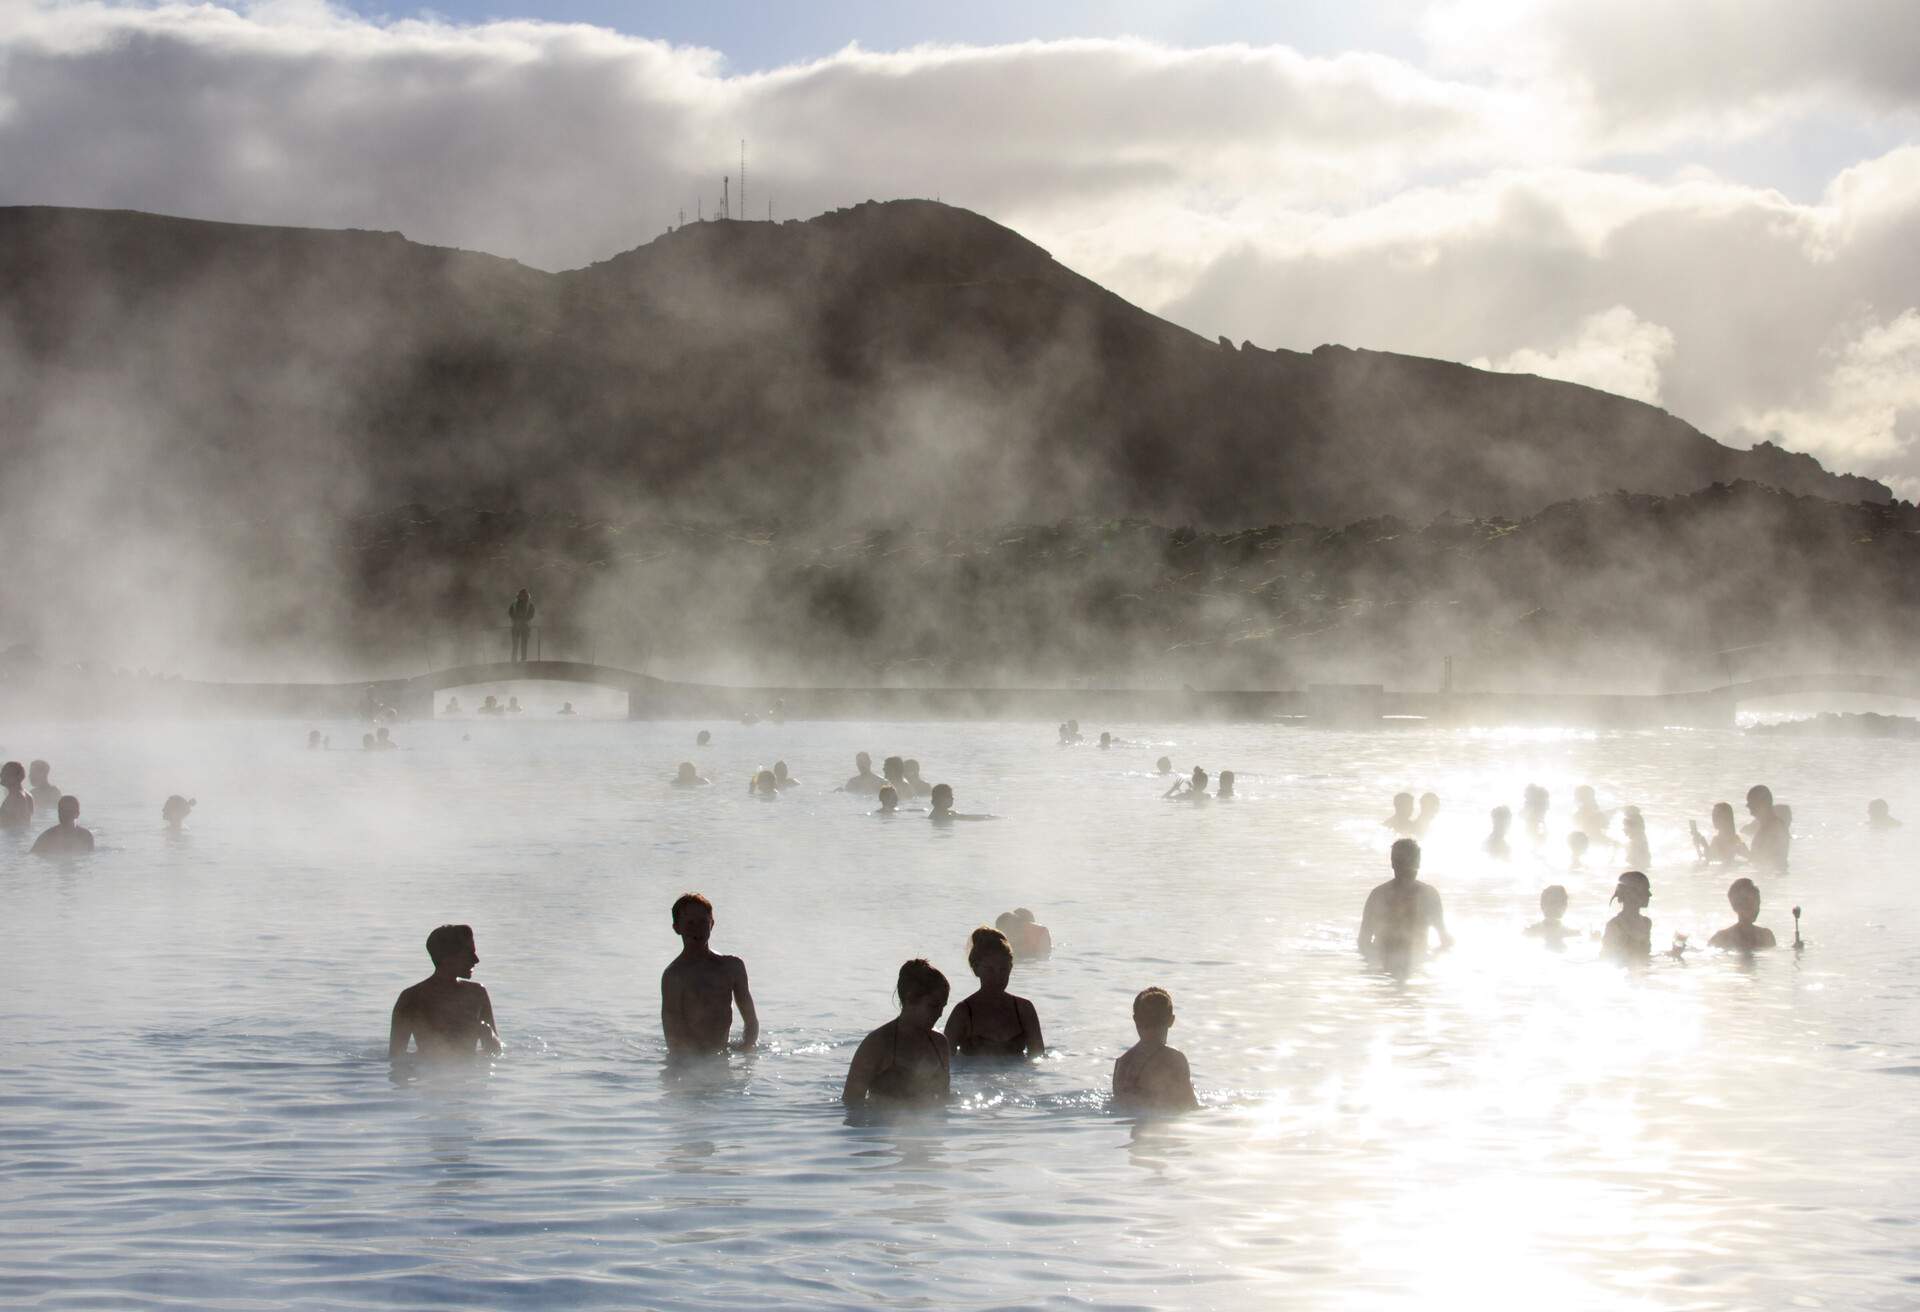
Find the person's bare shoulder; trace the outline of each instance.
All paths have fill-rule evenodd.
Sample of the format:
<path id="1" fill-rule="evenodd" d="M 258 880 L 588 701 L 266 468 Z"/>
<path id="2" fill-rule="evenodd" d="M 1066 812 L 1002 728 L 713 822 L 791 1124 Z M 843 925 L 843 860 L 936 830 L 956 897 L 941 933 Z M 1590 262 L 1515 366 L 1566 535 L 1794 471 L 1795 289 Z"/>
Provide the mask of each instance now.
<path id="1" fill-rule="evenodd" d="M 728 978 L 738 980 L 746 977 L 746 967 L 742 957 L 731 955 L 720 955 L 719 961 Z"/>

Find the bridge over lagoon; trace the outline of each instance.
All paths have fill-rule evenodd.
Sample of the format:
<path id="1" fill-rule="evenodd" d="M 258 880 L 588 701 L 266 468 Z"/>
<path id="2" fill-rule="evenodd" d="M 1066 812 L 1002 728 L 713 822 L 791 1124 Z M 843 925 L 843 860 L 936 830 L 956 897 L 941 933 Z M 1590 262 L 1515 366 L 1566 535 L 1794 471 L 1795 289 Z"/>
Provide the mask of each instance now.
<path id="1" fill-rule="evenodd" d="M 1698 690 L 1652 694 L 1392 690 L 1372 684 L 1311 685 L 1299 690 L 1109 689 L 1102 688 L 740 687 L 672 681 L 616 667 L 565 659 L 452 666 L 405 677 L 346 683 L 230 683 L 174 681 L 152 686 L 165 692 L 143 700 L 148 710 L 309 719 L 369 718 L 375 705 L 391 706 L 410 719 L 430 718 L 441 694 L 450 690 L 531 681 L 587 685 L 626 692 L 631 719 L 736 719 L 745 711 L 763 715 L 778 702 L 792 720 L 1030 719 L 1046 722 L 1184 721 L 1283 722 L 1328 728 L 1410 724 L 1544 724 L 1605 728 L 1730 727 L 1741 704 L 1789 696 L 1854 695 L 1920 702 L 1920 677 L 1834 672 L 1767 676 Z"/>

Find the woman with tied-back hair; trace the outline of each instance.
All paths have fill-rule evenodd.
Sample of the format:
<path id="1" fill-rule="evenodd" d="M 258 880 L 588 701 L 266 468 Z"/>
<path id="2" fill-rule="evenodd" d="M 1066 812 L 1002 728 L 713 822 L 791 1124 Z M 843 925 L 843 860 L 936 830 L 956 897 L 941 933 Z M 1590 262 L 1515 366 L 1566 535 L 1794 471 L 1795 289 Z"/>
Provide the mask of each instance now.
<path id="1" fill-rule="evenodd" d="M 945 1100 L 950 1090 L 950 1048 L 947 1040 L 933 1028 L 945 1010 L 951 988 L 943 974 L 924 959 L 913 959 L 901 965 L 895 992 L 901 1008 L 898 1017 L 865 1036 L 852 1059 L 843 1089 L 842 1102 L 851 1108 L 870 1101 L 892 1103 L 937 1103 Z"/>
<path id="2" fill-rule="evenodd" d="M 1034 1004 L 1007 991 L 1015 956 L 1006 933 L 983 925 L 972 932 L 967 963 L 981 983 L 977 991 L 954 1006 L 945 1026 L 945 1034 L 956 1052 L 966 1056 L 1037 1057 L 1044 1054 L 1044 1043 Z"/>

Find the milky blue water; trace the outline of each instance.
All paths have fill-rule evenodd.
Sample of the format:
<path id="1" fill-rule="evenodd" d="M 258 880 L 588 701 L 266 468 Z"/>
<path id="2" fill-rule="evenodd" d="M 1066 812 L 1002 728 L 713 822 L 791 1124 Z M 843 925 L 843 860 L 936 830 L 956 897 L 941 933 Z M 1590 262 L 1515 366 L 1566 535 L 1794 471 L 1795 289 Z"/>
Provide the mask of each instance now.
<path id="1" fill-rule="evenodd" d="M 695 725 L 554 718 L 557 692 L 533 689 L 525 717 L 399 726 L 396 753 L 349 751 L 361 727 L 330 724 L 335 751 L 304 751 L 305 724 L 0 725 L 0 754 L 49 757 L 101 844 L 90 861 L 45 862 L 0 839 L 0 1303 L 48 1308 L 657 1307 L 1397 1307 L 1908 1308 L 1920 1301 L 1919 1089 L 1920 746 L 1707 733 L 1323 732 L 1249 726 L 1099 725 L 1145 746 L 1057 748 L 1051 724 L 715 724 L 711 748 L 694 748 Z M 1545 882 L 1569 887 L 1572 924 L 1600 927 L 1617 860 L 1568 874 L 1563 833 L 1575 783 L 1649 818 L 1656 945 L 1728 924 L 1724 873 L 1694 871 L 1684 821 L 1764 780 L 1795 808 L 1795 871 L 1764 884 L 1763 922 L 1791 940 L 1790 904 L 1803 903 L 1809 948 L 1742 962 L 1702 953 L 1630 973 L 1597 962 L 1591 941 L 1551 957 L 1520 936 Z M 1031 1069 L 955 1070 L 956 1103 L 944 1113 L 852 1122 L 836 1100 L 855 1043 L 889 1016 L 899 962 L 925 954 L 967 993 L 966 933 L 1018 903 L 1052 928 L 1057 955 L 1017 969 L 1013 987 L 1036 1001 L 1053 1054 Z M 429 972 L 423 936 L 444 920 L 471 922 L 508 1053 L 487 1070 L 396 1085 L 384 1057 L 393 995 Z M 690 1070 L 666 1066 L 658 1030 L 658 973 L 676 950 L 667 906 L 689 888 L 716 901 L 715 947 L 746 958 L 764 1026 L 760 1051 Z M 1352 946 L 1361 902 L 1386 872 L 1388 798 L 1401 788 L 1446 799 L 1425 860 L 1460 945 L 1407 983 L 1364 972 Z M 1170 988 L 1205 1110 L 1181 1119 L 1133 1120 L 1108 1109 L 1111 1062 L 1131 1042 L 1130 997 L 1149 983 Z M 916 756 L 971 809 L 1006 818 L 942 830 L 833 792 L 860 750 Z M 1531 781 L 1555 797 L 1549 844 L 1504 866 L 1478 855 L 1487 810 Z M 1238 772 L 1240 800 L 1201 808 L 1158 801 L 1158 755 Z M 776 803 L 749 800 L 746 777 L 779 757 L 803 783 Z M 199 799 L 185 833 L 163 833 L 158 808 L 170 791 Z M 1890 837 L 1860 823 L 1876 794 L 1914 826 Z M 681 758 L 717 781 L 693 794 L 664 786 Z"/>

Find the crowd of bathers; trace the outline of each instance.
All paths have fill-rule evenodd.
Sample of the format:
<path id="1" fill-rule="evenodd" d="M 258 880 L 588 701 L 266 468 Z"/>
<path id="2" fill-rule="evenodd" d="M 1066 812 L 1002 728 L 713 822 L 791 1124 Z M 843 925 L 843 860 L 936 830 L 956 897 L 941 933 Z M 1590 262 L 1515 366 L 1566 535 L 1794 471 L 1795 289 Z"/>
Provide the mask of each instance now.
<path id="1" fill-rule="evenodd" d="M 904 962 L 895 981 L 900 1014 L 864 1037 L 850 1064 L 841 1096 L 850 1105 L 876 1101 L 938 1101 L 948 1094 L 952 1059 L 1033 1059 L 1046 1051 L 1034 1003 L 1009 991 L 1014 962 L 1051 956 L 1052 936 L 1028 908 L 1015 908 L 971 932 L 966 960 L 979 985 L 949 1010 L 950 982 L 924 958 Z M 743 961 L 711 951 L 715 909 L 701 893 L 686 893 L 672 904 L 670 921 L 683 946 L 661 978 L 663 1034 L 670 1054 L 711 1053 L 727 1049 L 738 1010 L 741 1032 L 736 1046 L 753 1047 L 760 1031 Z M 479 960 L 473 930 L 466 925 L 441 925 L 426 939 L 434 973 L 402 993 L 393 1010 L 388 1054 L 396 1062 L 502 1051 L 489 996 L 470 976 Z M 1369 892 L 1356 944 L 1368 963 L 1398 974 L 1451 943 L 1438 890 L 1419 879 L 1421 846 L 1441 809 L 1438 794 L 1401 792 L 1382 824 L 1397 836 L 1390 849 L 1391 878 Z M 1626 860 L 1610 901 L 1621 907 L 1598 935 L 1604 957 L 1643 962 L 1652 956 L 1650 856 L 1643 817 L 1636 806 L 1619 807 L 1621 835 L 1610 832 L 1615 812 L 1600 808 L 1591 786 L 1577 786 L 1567 840 L 1569 871 L 1580 872 L 1594 848 L 1616 848 Z M 1175 1019 L 1171 995 L 1151 986 L 1134 997 L 1133 1018 L 1138 1040 L 1114 1065 L 1113 1086 L 1116 1104 L 1175 1109 L 1197 1106 L 1187 1059 L 1166 1041 Z M 1711 837 L 1689 822 L 1698 867 L 1746 865 L 1764 877 L 1787 874 L 1793 816 L 1764 784 L 1747 791 L 1748 825 L 1737 829 L 1732 805 L 1716 802 L 1710 813 Z M 47 761 L 0 763 L 0 829 L 21 830 L 51 807 L 59 821 L 39 835 L 31 851 L 45 856 L 92 852 L 93 835 L 78 824 L 79 799 L 52 783 Z M 917 760 L 889 755 L 876 775 L 868 752 L 859 752 L 853 774 L 835 791 L 875 797 L 879 817 L 899 814 L 902 798 L 927 798 L 934 820 L 992 819 L 955 812 L 951 785 L 927 785 Z M 1762 892 L 1752 876 L 1741 876 L 1726 891 L 1736 921 L 1709 940 L 1712 948 L 1744 953 L 1773 948 L 1778 938 L 1758 922 Z M 1542 918 L 1524 931 L 1555 950 L 1581 935 L 1564 922 L 1571 901 L 1564 885 L 1551 884 L 1538 895 Z M 1546 841 L 1550 795 L 1538 785 L 1525 787 L 1520 812 L 1521 833 L 1537 853 Z M 1164 793 L 1168 798 L 1232 800 L 1234 772 L 1222 770 L 1216 792 L 1208 794 L 1208 772 L 1197 766 Z M 800 785 L 783 760 L 749 778 L 749 794 L 768 801 Z M 1514 813 L 1497 805 L 1481 850 L 1494 860 L 1512 857 Z M 196 803 L 174 794 L 161 807 L 164 823 L 178 830 Z M 1867 824 L 1878 831 L 1900 827 L 1884 799 L 1869 802 Z M 708 786 L 691 762 L 682 762 L 673 788 Z M 1059 726 L 1063 745 L 1083 742 L 1077 721 Z M 1134 746 L 1103 732 L 1099 747 Z M 1155 762 L 1158 775 L 1173 774 L 1165 756 Z M 1686 951 L 1685 935 L 1675 935 L 1674 956 Z M 1802 947 L 1796 905 L 1794 947 Z"/>

